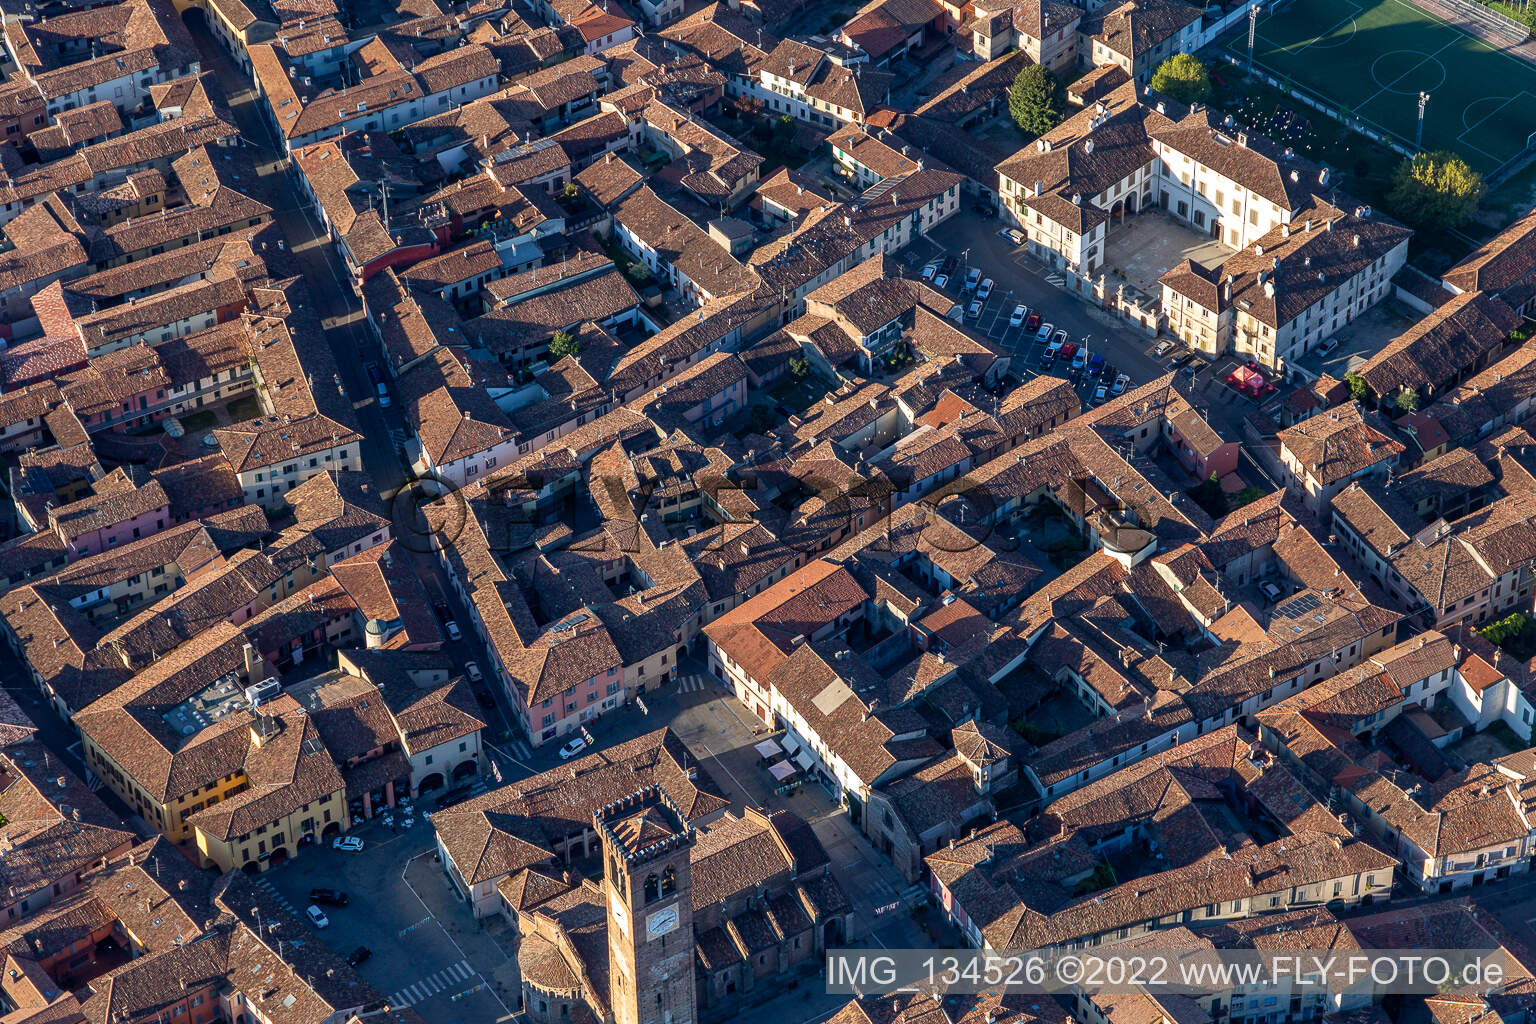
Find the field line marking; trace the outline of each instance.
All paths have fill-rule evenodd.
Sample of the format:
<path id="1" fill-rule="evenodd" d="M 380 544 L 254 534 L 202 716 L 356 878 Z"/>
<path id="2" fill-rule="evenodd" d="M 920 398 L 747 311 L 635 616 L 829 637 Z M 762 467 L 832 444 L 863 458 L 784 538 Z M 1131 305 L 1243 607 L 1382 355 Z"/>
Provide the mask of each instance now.
<path id="1" fill-rule="evenodd" d="M 1536 76 L 1536 64 L 1510 54 L 1503 49 L 1490 44 L 1453 22 L 1448 21 L 1430 11 L 1418 7 L 1404 0 L 1387 0 L 1421 17 L 1429 19 L 1442 26 L 1453 29 L 1459 35 L 1470 40 L 1476 46 L 1487 53 L 1496 54 L 1513 63 L 1520 68 L 1528 75 Z"/>
<path id="2" fill-rule="evenodd" d="M 1367 99 L 1354 108 L 1358 110 L 1367 106 L 1381 95 L 1431 61 L 1437 58 L 1439 54 L 1454 45 L 1457 40 L 1452 40 L 1441 47 L 1433 53 L 1427 55 L 1419 62 L 1380 88 Z"/>
<path id="3" fill-rule="evenodd" d="M 1462 110 L 1462 120 L 1464 132 L 1469 131 L 1476 126 L 1467 124 L 1467 112 L 1480 102 L 1497 99 L 1504 101 L 1487 116 L 1491 117 L 1521 94 L 1518 93 L 1514 95 L 1501 97 L 1493 96 L 1479 97 L 1471 101 Z M 1485 117 L 1476 123 L 1480 124 L 1489 118 Z"/>
<path id="4" fill-rule="evenodd" d="M 1466 148 L 1481 154 L 1486 157 L 1496 162 L 1496 164 L 1502 164 L 1504 160 L 1470 143 L 1460 142 L 1459 144 Z"/>
<path id="5" fill-rule="evenodd" d="M 1332 115 L 1319 111 L 1319 116 L 1327 117 L 1353 130 L 1343 116 L 1345 106 L 1342 100 L 1327 96 L 1309 85 L 1303 85 L 1304 89 L 1318 97 L 1325 103 L 1332 104 L 1336 112 Z M 1357 107 L 1350 110 L 1349 117 L 1363 123 L 1384 135 L 1394 138 L 1407 146 L 1408 141 L 1400 134 L 1359 113 Z M 1255 67 L 1262 68 L 1270 75 L 1280 80 L 1295 81 L 1283 73 L 1261 62 L 1255 61 Z"/>
<path id="6" fill-rule="evenodd" d="M 1348 15 L 1328 28 L 1325 32 L 1315 36 L 1298 50 L 1294 52 L 1299 55 L 1324 38 L 1330 35 L 1346 22 L 1352 22 L 1352 29 L 1349 39 L 1338 45 L 1347 45 L 1358 32 L 1358 24 L 1356 19 L 1364 12 L 1364 8 L 1353 0 L 1347 0 L 1354 9 L 1354 13 Z"/>
<path id="7" fill-rule="evenodd" d="M 1495 116 L 1502 110 L 1517 99 L 1523 96 L 1530 96 L 1531 94 L 1523 90 L 1507 98 L 1488 115 L 1469 126 L 1466 126 L 1464 131 L 1457 137 L 1457 142 L 1490 156 L 1487 152 L 1466 141 L 1466 136 Z M 1465 126 L 1465 116 L 1463 122 Z"/>

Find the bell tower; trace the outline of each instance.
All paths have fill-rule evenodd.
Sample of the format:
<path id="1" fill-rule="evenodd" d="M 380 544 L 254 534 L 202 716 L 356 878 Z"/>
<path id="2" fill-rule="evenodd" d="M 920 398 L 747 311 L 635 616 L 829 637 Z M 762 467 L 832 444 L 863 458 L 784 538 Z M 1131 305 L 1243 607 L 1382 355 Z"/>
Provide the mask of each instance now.
<path id="1" fill-rule="evenodd" d="M 610 1003 L 616 1024 L 696 1024 L 690 857 L 695 832 L 664 790 L 652 785 L 599 809 L 593 817 L 602 842 L 610 965 Z"/>

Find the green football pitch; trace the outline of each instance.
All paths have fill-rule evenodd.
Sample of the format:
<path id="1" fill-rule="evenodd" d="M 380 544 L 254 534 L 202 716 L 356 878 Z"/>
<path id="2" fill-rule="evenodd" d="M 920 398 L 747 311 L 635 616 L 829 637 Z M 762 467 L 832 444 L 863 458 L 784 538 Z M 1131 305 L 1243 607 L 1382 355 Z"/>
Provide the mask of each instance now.
<path id="1" fill-rule="evenodd" d="M 1257 68 L 1292 84 L 1412 148 L 1416 134 L 1420 91 L 1430 94 L 1423 127 L 1423 145 L 1426 150 L 1451 150 L 1487 174 L 1524 150 L 1536 132 L 1536 66 L 1504 52 L 1404 0 L 1292 0 L 1259 16 L 1253 54 Z M 1227 43 L 1230 53 L 1247 61 L 1247 25 Z"/>

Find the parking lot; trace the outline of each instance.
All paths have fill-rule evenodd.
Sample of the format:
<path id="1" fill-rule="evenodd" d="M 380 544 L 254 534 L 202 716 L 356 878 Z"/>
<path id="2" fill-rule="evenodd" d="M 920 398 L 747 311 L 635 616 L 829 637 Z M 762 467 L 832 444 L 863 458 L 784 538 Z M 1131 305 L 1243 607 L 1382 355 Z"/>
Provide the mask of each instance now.
<path id="1" fill-rule="evenodd" d="M 488 929 L 476 923 L 447 885 L 446 878 L 433 860 L 431 826 L 421 814 L 411 815 L 411 827 L 404 826 L 407 815 L 396 812 L 390 825 L 378 817 L 349 833 L 364 839 L 365 849 L 354 854 L 316 845 L 284 865 L 254 878 L 255 884 L 304 922 L 300 927 L 324 940 L 344 957 L 363 945 L 372 955 L 357 968 L 360 974 L 397 1006 L 412 1006 L 430 1020 L 496 1021 L 516 1009 L 518 981 L 505 926 Z M 330 924 L 317 932 L 305 918 L 311 888 L 336 888 L 349 894 L 349 906 L 323 908 Z"/>
<path id="2" fill-rule="evenodd" d="M 512 929 L 498 918 L 475 921 L 436 860 L 431 824 L 422 811 L 433 810 L 431 796 L 355 827 L 350 834 L 364 839 L 364 850 L 353 853 L 317 846 L 253 882 L 303 923 L 289 926 L 319 936 L 344 956 L 365 945 L 372 954 L 357 970 L 396 1006 L 411 1006 L 430 1020 L 496 1021 L 517 1015 L 519 986 Z M 810 822 L 832 859 L 833 870 L 868 930 L 856 945 L 914 948 L 932 943 L 903 907 L 919 894 L 868 843 L 842 806 L 820 784 L 808 784 L 793 793 L 779 793 L 752 746 L 764 737 L 752 716 L 693 659 L 684 659 L 675 677 L 644 695 L 645 710 L 632 704 L 589 723 L 597 752 L 667 724 L 689 745 L 739 811 L 745 805 L 791 810 Z M 774 992 L 772 1003 L 754 1008 L 780 1019 L 815 1024 L 845 1000 L 827 996 L 819 983 L 809 980 Z M 557 744 L 545 744 L 525 758 L 504 754 L 496 759 L 505 782 L 561 764 Z M 304 917 L 312 888 L 341 888 L 352 900 L 346 907 L 325 906 L 329 927 L 317 931 Z M 486 779 L 476 786 L 476 792 L 495 782 Z"/>
<path id="3" fill-rule="evenodd" d="M 964 324 L 1011 352 L 1013 374 L 1023 380 L 1046 373 L 1067 379 L 1071 362 L 1058 360 L 1047 369 L 1042 358 L 1050 338 L 1009 323 L 1015 306 L 1021 303 L 1066 335 L 1066 341 L 1103 357 L 1115 372 L 1128 375 L 1130 388 L 1168 373 L 1167 359 L 1153 358 L 1157 340 L 1137 331 L 1127 329 L 1121 322 L 1059 289 L 1048 272 L 1002 234 L 1004 224 L 966 209 L 905 249 L 900 257 L 915 277 L 931 259 L 952 263 L 955 270 L 943 291 L 968 310 L 972 297 L 963 286 L 967 268 L 975 267 L 994 284 L 977 317 L 965 316 Z M 1100 380 L 1084 373 L 1077 384 L 1085 404 L 1090 404 Z"/>

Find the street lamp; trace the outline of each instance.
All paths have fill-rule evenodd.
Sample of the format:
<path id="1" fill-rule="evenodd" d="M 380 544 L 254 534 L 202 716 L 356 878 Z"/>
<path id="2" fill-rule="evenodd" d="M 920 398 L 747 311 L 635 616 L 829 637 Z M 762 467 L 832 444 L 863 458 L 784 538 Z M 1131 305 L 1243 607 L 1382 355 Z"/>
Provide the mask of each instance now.
<path id="1" fill-rule="evenodd" d="M 1255 3 L 1249 9 L 1248 52 L 1248 59 L 1250 74 L 1253 70 L 1254 66 L 1253 54 L 1255 43 L 1257 22 L 1259 11 L 1259 4 Z"/>
<path id="2" fill-rule="evenodd" d="M 1418 113 L 1416 147 L 1416 152 L 1422 152 L 1422 135 L 1427 103 L 1431 97 L 1429 93 L 1420 90 L 1418 97 Z"/>

